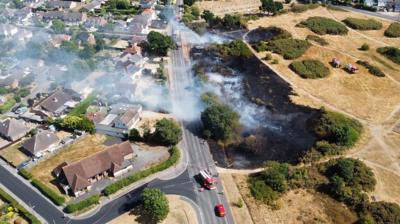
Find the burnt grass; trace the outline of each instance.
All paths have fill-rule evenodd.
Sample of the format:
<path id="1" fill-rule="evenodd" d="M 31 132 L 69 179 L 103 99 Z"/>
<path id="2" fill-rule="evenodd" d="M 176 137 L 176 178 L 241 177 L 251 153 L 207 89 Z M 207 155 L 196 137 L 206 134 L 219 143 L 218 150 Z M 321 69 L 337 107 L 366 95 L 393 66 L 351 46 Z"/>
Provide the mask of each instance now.
<path id="1" fill-rule="evenodd" d="M 242 133 L 242 140 L 248 136 L 253 135 L 262 140 L 261 147 L 254 152 L 243 151 L 240 146 L 240 142 L 222 150 L 220 146 L 214 142 L 210 141 L 210 147 L 214 157 L 220 166 L 239 168 L 247 168 L 258 167 L 266 161 L 271 160 L 282 162 L 286 162 L 294 164 L 299 162 L 300 158 L 311 148 L 317 138 L 312 131 L 308 128 L 308 124 L 311 119 L 319 114 L 319 110 L 299 105 L 293 104 L 290 99 L 290 96 L 295 94 L 291 86 L 254 56 L 247 59 L 227 57 L 223 58 L 214 50 L 193 48 L 191 53 L 193 59 L 203 68 L 205 72 L 219 72 L 223 75 L 231 75 L 228 73 L 220 72 L 221 68 L 229 68 L 239 72 L 243 77 L 243 87 L 245 96 L 252 102 L 265 107 L 267 109 L 265 115 L 268 125 L 263 125 L 263 127 L 256 127 L 252 130 Z"/>

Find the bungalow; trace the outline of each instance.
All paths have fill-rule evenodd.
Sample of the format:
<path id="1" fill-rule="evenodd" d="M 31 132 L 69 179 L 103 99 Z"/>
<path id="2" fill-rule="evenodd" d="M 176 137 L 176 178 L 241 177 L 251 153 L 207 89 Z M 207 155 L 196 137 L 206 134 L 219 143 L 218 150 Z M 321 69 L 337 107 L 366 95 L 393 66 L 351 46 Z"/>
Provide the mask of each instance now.
<path id="1" fill-rule="evenodd" d="M 48 1 L 46 5 L 47 8 L 50 9 L 72 9 L 76 7 L 77 7 L 77 3 L 72 1 L 59 1 L 55 0 L 57 1 Z"/>
<path id="2" fill-rule="evenodd" d="M 93 28 L 97 28 L 105 26 L 107 24 L 107 20 L 102 17 L 90 17 L 85 21 L 84 26 L 89 29 Z"/>
<path id="3" fill-rule="evenodd" d="M 140 0 L 140 3 L 139 4 L 142 9 L 147 9 L 154 8 L 154 7 L 156 3 L 156 1 L 154 0 Z"/>
<path id="4" fill-rule="evenodd" d="M 100 9 L 102 4 L 101 1 L 95 0 L 83 6 L 81 10 L 87 12 L 92 12 L 96 10 L 96 9 Z"/>
<path id="5" fill-rule="evenodd" d="M 29 20 L 33 15 L 31 8 L 27 7 L 24 7 L 24 8 L 17 10 L 13 15 L 12 20 L 16 22 L 16 23 L 23 24 L 27 23 Z"/>
<path id="6" fill-rule="evenodd" d="M 54 11 L 50 11 L 48 12 L 40 13 L 40 15 L 43 21 L 51 21 L 55 19 L 58 19 L 64 21 L 66 24 L 71 25 L 78 25 L 86 21 L 87 17 L 87 13 L 73 12 Z"/>
<path id="7" fill-rule="evenodd" d="M 44 155 L 45 152 L 50 152 L 54 150 L 57 146 L 60 141 L 60 140 L 56 134 L 52 132 L 48 131 L 41 131 L 26 141 L 25 142 L 22 146 L 22 148 L 28 155 L 33 156 L 38 158 Z"/>
<path id="8" fill-rule="evenodd" d="M 69 112 L 69 110 L 73 108 L 76 104 L 78 104 L 81 99 L 80 95 L 74 91 L 70 89 L 66 89 L 62 88 L 57 90 L 53 93 L 40 102 L 39 103 L 39 104 L 34 107 L 32 111 L 39 115 L 43 117 L 49 117 L 60 116 Z"/>
<path id="9" fill-rule="evenodd" d="M 0 136 L 1 136 L 6 139 L 13 142 L 18 140 L 25 136 L 30 130 L 25 124 L 25 122 L 11 118 L 0 122 Z"/>
<path id="10" fill-rule="evenodd" d="M 127 141 L 109 147 L 104 150 L 79 161 L 70 164 L 66 163 L 61 168 L 60 177 L 66 181 L 67 185 L 62 187 L 68 192 L 69 191 L 75 196 L 80 196 L 91 189 L 92 184 L 108 176 L 117 177 L 132 170 L 132 160 L 135 155 L 134 150 L 130 143 Z"/>
<path id="11" fill-rule="evenodd" d="M 88 32 L 82 32 L 77 35 L 77 39 L 79 43 L 79 45 L 86 44 L 86 43 L 90 45 L 94 45 L 96 44 L 96 40 L 93 34 Z"/>

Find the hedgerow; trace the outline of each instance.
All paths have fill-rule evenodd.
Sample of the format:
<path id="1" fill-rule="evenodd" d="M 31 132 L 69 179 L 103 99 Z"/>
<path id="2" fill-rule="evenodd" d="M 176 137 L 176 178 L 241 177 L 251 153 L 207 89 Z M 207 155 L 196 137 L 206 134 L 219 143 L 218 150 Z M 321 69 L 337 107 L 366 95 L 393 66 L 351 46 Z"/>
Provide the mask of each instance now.
<path id="1" fill-rule="evenodd" d="M 342 24 L 341 23 L 329 18 L 315 16 L 317 17 L 309 17 L 307 20 L 300 23 L 301 24 L 305 26 L 315 33 L 322 35 L 328 34 L 335 35 L 345 35 L 348 33 L 348 29 Z"/>
<path id="2" fill-rule="evenodd" d="M 31 180 L 33 177 L 33 175 L 25 169 L 20 169 L 18 172 L 19 176 L 20 175 L 27 180 Z"/>
<path id="3" fill-rule="evenodd" d="M 4 190 L 0 189 L 0 197 L 1 199 L 9 204 L 18 211 L 18 215 L 19 214 L 31 224 L 41 224 L 41 221 L 37 218 L 24 207 L 21 205 L 13 198 L 7 193 Z"/>
<path id="4" fill-rule="evenodd" d="M 84 200 L 80 201 L 80 202 L 67 205 L 64 210 L 65 210 L 66 213 L 73 213 L 88 208 L 93 205 L 98 204 L 99 204 L 100 199 L 100 195 L 99 194 L 95 194 Z"/>
<path id="5" fill-rule="evenodd" d="M 384 35 L 388 37 L 395 38 L 400 37 L 400 24 L 399 22 L 395 22 L 395 23 L 390 24 L 388 28 L 385 30 Z"/>
<path id="6" fill-rule="evenodd" d="M 392 61 L 397 64 L 400 64 L 400 49 L 395 47 L 382 47 L 377 49 L 378 53 L 382 54 L 383 55 Z"/>
<path id="7" fill-rule="evenodd" d="M 34 178 L 31 182 L 31 184 L 35 187 L 43 194 L 47 197 L 54 203 L 59 206 L 64 204 L 65 202 L 65 198 L 39 181 L 35 179 Z"/>
<path id="8" fill-rule="evenodd" d="M 361 65 L 368 69 L 369 73 L 375 76 L 380 77 L 385 77 L 385 74 L 377 67 L 372 65 L 366 61 L 358 60 L 356 63 Z"/>
<path id="9" fill-rule="evenodd" d="M 111 195 L 119 191 L 119 190 L 136 182 L 155 173 L 159 172 L 168 168 L 176 164 L 179 159 L 180 155 L 179 149 L 175 146 L 173 146 L 170 151 L 170 155 L 169 159 L 157 165 L 145 170 L 141 171 L 138 172 L 132 175 L 117 181 L 113 183 L 106 187 L 103 191 L 103 193 L 107 196 Z"/>
<path id="10" fill-rule="evenodd" d="M 310 40 L 315 42 L 321 45 L 321 46 L 325 46 L 329 44 L 325 39 L 316 35 L 308 35 L 306 38 L 306 40 Z"/>
<path id="11" fill-rule="evenodd" d="M 321 5 L 319 4 L 294 4 L 292 5 L 290 10 L 295 13 L 301 13 L 306 11 L 309 10 L 317 8 Z"/>
<path id="12" fill-rule="evenodd" d="M 289 66 L 291 70 L 292 70 L 303 78 L 310 79 L 314 79 L 323 78 L 329 75 L 330 71 L 329 68 L 324 65 L 321 61 L 315 60 L 301 60 L 303 61 L 298 61 L 292 62 Z"/>
<path id="13" fill-rule="evenodd" d="M 382 23 L 376 20 L 372 19 L 362 19 L 349 17 L 342 21 L 346 24 L 346 25 L 354 29 L 361 30 L 380 30 L 382 27 Z"/>
<path id="14" fill-rule="evenodd" d="M 281 55 L 286 59 L 295 59 L 301 56 L 308 50 L 311 45 L 308 41 L 304 40 L 289 38 L 287 39 L 280 39 L 269 42 L 268 49 L 269 50 Z"/>

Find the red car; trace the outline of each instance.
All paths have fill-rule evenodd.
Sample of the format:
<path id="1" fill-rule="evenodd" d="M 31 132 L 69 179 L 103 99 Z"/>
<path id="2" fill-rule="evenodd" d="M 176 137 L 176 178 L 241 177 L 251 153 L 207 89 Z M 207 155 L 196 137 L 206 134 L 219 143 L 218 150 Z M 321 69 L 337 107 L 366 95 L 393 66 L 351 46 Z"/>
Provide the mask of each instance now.
<path id="1" fill-rule="evenodd" d="M 222 217 L 226 216 L 225 215 L 225 209 L 223 204 L 217 204 L 215 207 L 215 211 L 217 215 L 217 216 Z"/>

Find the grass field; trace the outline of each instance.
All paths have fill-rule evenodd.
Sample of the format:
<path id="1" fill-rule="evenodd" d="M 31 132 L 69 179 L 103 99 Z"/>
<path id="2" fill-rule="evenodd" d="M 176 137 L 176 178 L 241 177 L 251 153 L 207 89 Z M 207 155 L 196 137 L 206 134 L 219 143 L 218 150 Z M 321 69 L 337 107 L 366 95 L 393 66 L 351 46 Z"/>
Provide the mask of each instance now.
<path id="1" fill-rule="evenodd" d="M 0 156 L 7 161 L 13 166 L 15 167 L 26 161 L 30 159 L 28 156 L 19 150 L 21 143 L 17 143 L 15 144 L 10 146 L 0 151 Z"/>
<path id="2" fill-rule="evenodd" d="M 102 144 L 106 140 L 106 136 L 98 134 L 94 135 L 89 135 L 79 140 L 70 146 L 58 152 L 57 154 L 29 169 L 29 172 L 31 172 L 35 179 L 38 179 L 51 188 L 58 191 L 56 184 L 52 175 L 52 171 L 59 165 L 64 162 L 73 162 L 78 161 L 86 157 L 91 155 L 104 149 L 106 147 Z"/>

